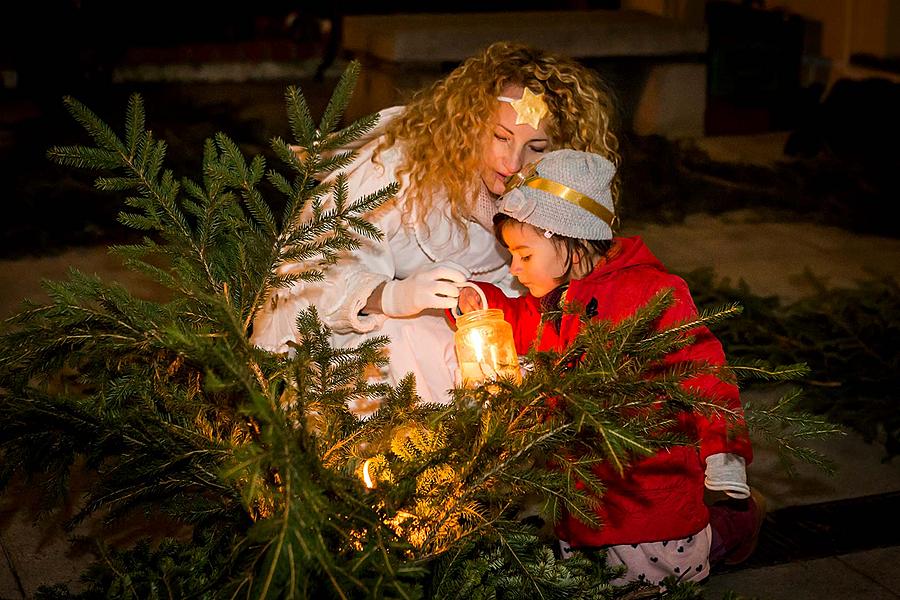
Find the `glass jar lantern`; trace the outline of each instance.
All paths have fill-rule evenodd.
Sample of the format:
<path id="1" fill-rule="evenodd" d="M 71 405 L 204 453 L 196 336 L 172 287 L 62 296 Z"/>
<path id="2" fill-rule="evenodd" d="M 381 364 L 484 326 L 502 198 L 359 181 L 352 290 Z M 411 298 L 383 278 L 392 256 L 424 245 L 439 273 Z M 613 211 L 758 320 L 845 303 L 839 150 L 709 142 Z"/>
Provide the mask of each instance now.
<path id="1" fill-rule="evenodd" d="M 504 320 L 502 309 L 482 309 L 470 312 L 458 317 L 456 322 L 455 345 L 461 372 L 463 386 L 470 387 L 475 386 L 483 382 L 497 379 L 501 377 L 511 378 L 518 383 L 521 379 L 517 354 L 513 338 L 511 325 Z"/>

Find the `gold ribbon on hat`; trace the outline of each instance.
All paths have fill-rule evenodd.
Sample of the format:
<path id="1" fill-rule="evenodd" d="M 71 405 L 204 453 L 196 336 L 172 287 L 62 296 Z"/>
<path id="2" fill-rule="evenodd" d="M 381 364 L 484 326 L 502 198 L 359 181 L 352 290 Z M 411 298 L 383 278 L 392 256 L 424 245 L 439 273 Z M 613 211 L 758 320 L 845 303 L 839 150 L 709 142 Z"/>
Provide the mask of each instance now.
<path id="1" fill-rule="evenodd" d="M 508 176 L 505 181 L 505 188 L 503 194 L 504 195 L 516 188 L 538 177 L 536 169 L 541 159 L 538 159 L 537 161 L 527 164 L 519 171 Z"/>
<path id="2" fill-rule="evenodd" d="M 618 217 L 611 211 L 592 198 L 558 182 L 541 177 L 536 173 L 539 160 L 524 167 L 520 171 L 509 176 L 506 181 L 505 194 L 523 185 L 551 194 L 579 207 L 589 212 L 604 221 L 611 229 L 618 226 Z"/>
<path id="3" fill-rule="evenodd" d="M 560 183 L 550 180 L 538 177 L 525 182 L 524 185 L 549 193 L 573 204 L 593 214 L 605 222 L 612 228 L 618 225 L 618 219 L 611 211 L 588 196 Z"/>

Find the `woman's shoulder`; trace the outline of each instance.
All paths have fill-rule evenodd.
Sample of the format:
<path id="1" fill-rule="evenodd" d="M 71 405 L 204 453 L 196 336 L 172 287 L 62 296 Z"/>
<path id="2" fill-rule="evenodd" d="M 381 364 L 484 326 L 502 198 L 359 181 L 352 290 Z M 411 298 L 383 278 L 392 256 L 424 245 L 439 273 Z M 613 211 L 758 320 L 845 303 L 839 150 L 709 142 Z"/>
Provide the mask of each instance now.
<path id="1" fill-rule="evenodd" d="M 340 148 L 336 152 L 355 152 L 352 164 L 343 171 L 349 175 L 359 174 L 366 177 L 377 176 L 393 176 L 403 158 L 402 144 L 396 142 L 390 146 L 385 147 L 386 132 L 389 126 L 404 110 L 404 106 L 397 106 L 382 110 L 378 114 L 378 120 L 373 129 L 351 142 Z"/>
<path id="2" fill-rule="evenodd" d="M 380 111 L 375 115 L 376 121 L 369 131 L 364 133 L 351 142 L 345 145 L 342 149 L 347 150 L 357 150 L 368 146 L 373 142 L 380 143 L 391 124 L 404 112 L 405 106 L 393 106 Z"/>

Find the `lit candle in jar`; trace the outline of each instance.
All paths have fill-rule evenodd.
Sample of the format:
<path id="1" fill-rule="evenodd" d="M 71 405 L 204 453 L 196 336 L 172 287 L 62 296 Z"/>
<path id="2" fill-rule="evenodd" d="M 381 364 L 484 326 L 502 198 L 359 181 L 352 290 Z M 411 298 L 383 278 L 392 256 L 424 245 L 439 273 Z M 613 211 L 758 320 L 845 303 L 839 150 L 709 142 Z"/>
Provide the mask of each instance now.
<path id="1" fill-rule="evenodd" d="M 518 366 L 518 358 L 513 339 L 511 325 L 505 321 L 501 310 L 485 308 L 464 314 L 457 319 L 457 331 L 455 337 L 457 355 L 460 365 L 463 386 L 476 385 L 486 380 L 494 380 L 503 376 L 519 381 L 521 376 Z M 475 288 L 480 294 L 483 306 L 487 306 L 483 292 L 472 284 L 466 284 Z"/>

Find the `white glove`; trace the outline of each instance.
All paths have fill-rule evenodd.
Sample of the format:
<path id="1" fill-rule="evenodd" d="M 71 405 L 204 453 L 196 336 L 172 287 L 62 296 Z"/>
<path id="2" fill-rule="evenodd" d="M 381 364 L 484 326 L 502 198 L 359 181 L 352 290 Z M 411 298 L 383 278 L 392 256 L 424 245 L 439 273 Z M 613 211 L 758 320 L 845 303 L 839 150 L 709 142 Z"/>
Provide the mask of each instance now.
<path id="1" fill-rule="evenodd" d="M 732 498 L 741 499 L 750 497 L 750 489 L 747 483 L 746 465 L 744 457 L 729 453 L 720 453 L 711 455 L 706 459 L 705 482 L 705 488 L 715 491 L 722 491 Z"/>
<path id="2" fill-rule="evenodd" d="M 385 284 L 382 294 L 382 313 L 390 317 L 403 317 L 414 316 L 428 308 L 441 309 L 455 308 L 460 289 L 455 284 L 465 282 L 470 276 L 470 272 L 462 266 L 446 261 L 423 269 L 403 280 L 393 280 Z"/>

